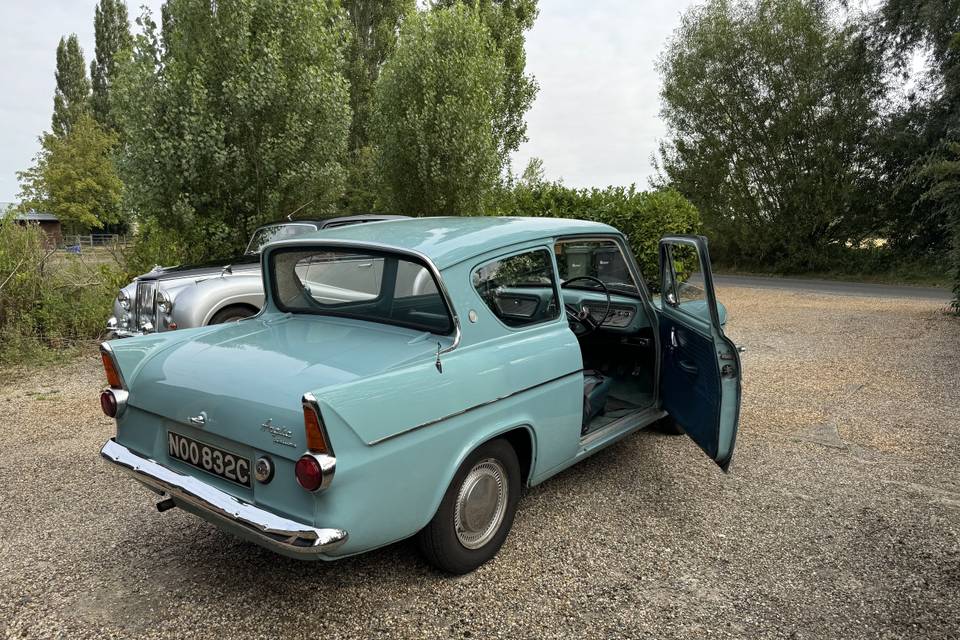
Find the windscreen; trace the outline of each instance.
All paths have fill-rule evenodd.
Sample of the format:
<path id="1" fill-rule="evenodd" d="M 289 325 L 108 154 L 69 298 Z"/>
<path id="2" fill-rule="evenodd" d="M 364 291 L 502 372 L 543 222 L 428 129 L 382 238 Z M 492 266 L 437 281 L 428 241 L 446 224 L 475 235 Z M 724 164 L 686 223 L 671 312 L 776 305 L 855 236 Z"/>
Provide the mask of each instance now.
<path id="1" fill-rule="evenodd" d="M 248 254 L 253 254 L 260 253 L 265 245 L 270 242 L 287 239 L 306 233 L 312 232 L 317 230 L 316 225 L 309 223 L 291 223 L 285 224 L 273 225 L 259 228 L 254 233 L 248 245 L 246 252 Z"/>
<path id="2" fill-rule="evenodd" d="M 397 254 L 348 249 L 311 248 L 307 249 L 292 248 L 275 251 L 271 256 L 269 270 L 275 304 L 281 311 L 347 317 L 423 330 L 438 334 L 449 334 L 453 328 L 449 309 L 430 270 L 418 260 Z"/>
<path id="3" fill-rule="evenodd" d="M 561 240 L 556 243 L 556 257 L 561 281 L 577 280 L 569 285 L 575 288 L 600 289 L 599 285 L 593 280 L 585 278 L 595 278 L 603 282 L 610 292 L 632 295 L 639 295 L 639 291 L 618 243 L 607 239 L 589 240 Z"/>

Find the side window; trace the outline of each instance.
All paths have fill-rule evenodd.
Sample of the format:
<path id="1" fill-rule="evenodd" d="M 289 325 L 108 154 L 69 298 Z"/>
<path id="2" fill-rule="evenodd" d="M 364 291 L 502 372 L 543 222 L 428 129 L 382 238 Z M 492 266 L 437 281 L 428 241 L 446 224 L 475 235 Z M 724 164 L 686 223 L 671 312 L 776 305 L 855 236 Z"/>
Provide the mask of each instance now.
<path id="1" fill-rule="evenodd" d="M 437 296 L 438 292 L 436 285 L 429 271 L 421 265 L 406 261 L 400 261 L 397 266 L 396 284 L 394 298 L 407 298 L 428 295 Z"/>
<path id="2" fill-rule="evenodd" d="M 664 275 L 664 290 L 661 294 L 664 303 L 698 317 L 702 317 L 708 303 L 704 284 L 703 273 L 698 253 L 694 246 L 677 244 L 667 246 L 668 256 L 666 271 Z"/>
<path id="3" fill-rule="evenodd" d="M 473 275 L 473 284 L 477 292 L 491 311 L 507 326 L 517 328 L 533 325 L 558 318 L 561 314 L 550 252 L 544 249 L 532 251 L 492 261 L 477 268 Z"/>

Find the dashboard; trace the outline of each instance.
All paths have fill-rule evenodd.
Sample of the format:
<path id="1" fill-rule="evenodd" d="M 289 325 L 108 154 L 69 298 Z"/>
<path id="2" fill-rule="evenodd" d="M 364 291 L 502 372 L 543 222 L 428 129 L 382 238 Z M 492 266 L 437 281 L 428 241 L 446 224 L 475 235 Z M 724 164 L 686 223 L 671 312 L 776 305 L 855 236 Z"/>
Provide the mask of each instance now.
<path id="1" fill-rule="evenodd" d="M 626 296 L 610 293 L 610 307 L 605 320 L 602 316 L 606 307 L 606 296 L 601 292 L 572 289 L 565 289 L 561 292 L 565 304 L 570 304 L 576 307 L 586 307 L 589 311 L 592 319 L 599 324 L 602 330 L 613 331 L 619 333 L 631 333 L 650 326 L 647 316 L 641 309 L 642 304 L 640 300 Z"/>
<path id="2" fill-rule="evenodd" d="M 580 308 L 586 307 L 601 330 L 626 334 L 633 333 L 650 326 L 647 316 L 642 310 L 642 304 L 640 300 L 627 296 L 611 293 L 609 310 L 605 319 L 602 317 L 606 308 L 606 296 L 601 292 L 569 288 L 561 291 L 564 303 Z M 551 289 L 525 288 L 499 288 L 489 301 L 499 317 L 509 326 L 523 326 L 531 321 L 546 320 L 556 317 L 557 311 L 553 302 L 553 295 Z"/>

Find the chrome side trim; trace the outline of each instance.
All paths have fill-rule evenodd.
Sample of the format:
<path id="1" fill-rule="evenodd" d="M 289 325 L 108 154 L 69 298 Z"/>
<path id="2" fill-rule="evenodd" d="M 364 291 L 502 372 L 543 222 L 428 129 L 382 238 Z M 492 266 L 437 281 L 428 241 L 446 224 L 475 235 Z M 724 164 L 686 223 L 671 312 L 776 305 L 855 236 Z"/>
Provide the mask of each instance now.
<path id="1" fill-rule="evenodd" d="M 121 385 L 121 389 L 126 390 L 130 390 L 127 384 L 123 373 L 120 367 L 114 351 L 108 342 L 102 342 L 100 346 L 101 355 L 102 354 L 110 359 L 113 365 L 114 369 L 117 373 L 120 379 Z"/>
<path id="2" fill-rule="evenodd" d="M 120 468 L 150 488 L 168 494 L 174 502 L 187 504 L 199 510 L 212 521 L 226 523 L 238 527 L 263 546 L 293 556 L 307 558 L 319 556 L 343 544 L 348 538 L 348 532 L 335 528 L 317 528 L 277 515 L 236 498 L 194 477 L 173 471 L 148 458 L 139 455 L 110 438 L 101 450 L 102 458 Z"/>
<path id="3" fill-rule="evenodd" d="M 264 290 L 265 298 L 263 307 L 257 315 L 261 315 L 267 307 L 267 300 L 275 306 L 268 280 L 268 261 L 273 252 L 284 248 L 305 246 L 351 248 L 377 251 L 413 257 L 424 264 L 433 277 L 448 309 L 454 326 L 453 343 L 439 352 L 443 354 L 455 350 L 459 345 L 462 337 L 460 320 L 445 284 L 440 271 L 429 256 L 419 251 L 366 241 L 354 241 L 320 238 L 294 239 L 272 243 L 262 253 L 261 267 L 264 280 Z"/>
<path id="4" fill-rule="evenodd" d="M 583 373 L 583 369 L 579 369 L 536 384 L 484 402 L 439 418 L 428 421 L 402 431 L 367 442 L 367 446 L 373 446 L 392 439 L 405 435 L 409 433 L 441 422 L 490 405 L 495 403 L 558 381 L 565 378 Z"/>

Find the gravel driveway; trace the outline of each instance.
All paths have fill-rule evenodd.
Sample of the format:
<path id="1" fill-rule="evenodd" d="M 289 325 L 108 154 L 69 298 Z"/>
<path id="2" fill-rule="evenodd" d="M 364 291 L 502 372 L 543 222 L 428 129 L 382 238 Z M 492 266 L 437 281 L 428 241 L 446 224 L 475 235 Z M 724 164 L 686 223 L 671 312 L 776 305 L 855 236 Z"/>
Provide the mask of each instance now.
<path id="1" fill-rule="evenodd" d="M 743 418 L 731 474 L 723 475 L 687 438 L 640 432 L 527 493 L 500 556 L 470 576 L 448 579 L 429 570 L 409 542 L 333 564 L 297 563 L 240 541 L 176 509 L 160 515 L 148 492 L 98 461 L 98 448 L 112 433 L 112 422 L 101 415 L 97 399 L 103 376 L 95 353 L 70 365 L 0 377 L 0 515 L 0 634 L 9 637 L 469 637 L 686 638 L 727 637 L 839 638 L 960 637 L 960 321 L 941 314 L 935 301 L 854 297 L 727 287 L 718 292 L 732 314 L 728 332 L 746 347 Z"/>

